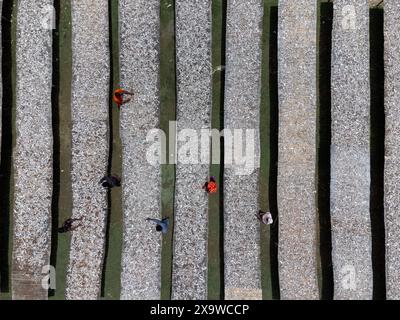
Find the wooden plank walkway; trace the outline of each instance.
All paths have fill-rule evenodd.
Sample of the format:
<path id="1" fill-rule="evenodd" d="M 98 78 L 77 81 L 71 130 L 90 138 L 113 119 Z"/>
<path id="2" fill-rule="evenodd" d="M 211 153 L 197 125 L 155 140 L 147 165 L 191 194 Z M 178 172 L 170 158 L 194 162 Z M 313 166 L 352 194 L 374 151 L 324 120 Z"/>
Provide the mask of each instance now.
<path id="1" fill-rule="evenodd" d="M 226 163 L 230 157 L 227 151 L 227 139 L 225 138 L 224 200 L 224 255 L 225 299 L 262 299 L 260 261 L 260 227 L 255 215 L 259 209 L 258 199 L 259 179 L 259 119 L 261 72 L 261 44 L 263 9 L 263 1 L 259 0 L 244 1 L 238 0 L 228 1 L 227 13 L 226 46 L 226 67 L 225 100 L 224 110 L 225 114 L 225 128 L 232 129 L 243 129 L 243 136 L 246 137 L 245 129 L 254 130 L 252 137 L 254 141 L 254 154 L 249 155 L 248 160 L 254 162 L 255 169 L 248 167 L 247 172 L 241 164 L 232 162 L 231 166 Z"/>
<path id="2" fill-rule="evenodd" d="M 161 234 L 155 230 L 154 224 L 145 221 L 146 217 L 159 218 L 161 214 L 160 207 L 161 170 L 159 164 L 152 165 L 147 159 L 146 155 L 153 143 L 152 141 L 146 141 L 147 135 L 152 129 L 159 128 L 159 114 L 160 110 L 159 91 L 159 8 L 160 2 L 156 0 L 120 0 L 120 44 L 121 84 L 123 88 L 129 91 L 134 91 L 135 95 L 131 102 L 121 107 L 121 134 L 123 153 L 123 199 L 124 221 L 121 284 L 121 299 L 160 299 L 161 243 Z"/>
<path id="3" fill-rule="evenodd" d="M 108 150 L 109 146 L 108 135 L 109 81 L 109 71 L 108 4 L 107 0 L 92 1 L 88 2 L 75 0 L 72 4 L 72 61 L 73 65 L 72 82 L 72 172 L 73 218 L 82 218 L 81 226 L 72 233 L 70 248 L 70 255 L 67 278 L 66 299 L 90 300 L 99 298 L 101 283 L 101 276 L 104 256 L 105 236 L 105 227 L 107 215 L 107 205 L 106 190 L 99 184 L 99 180 L 106 174 L 108 161 Z"/>
<path id="4" fill-rule="evenodd" d="M 44 267 L 49 265 L 51 224 L 52 170 L 52 146 L 53 148 L 51 97 L 52 77 L 52 30 L 41 23 L 43 18 L 42 10 L 47 6 L 52 6 L 52 0 L 27 0 L 17 6 L 17 46 L 16 57 L 17 61 L 16 116 L 16 146 L 14 152 L 15 190 L 13 221 L 12 296 L 14 300 L 26 299 L 31 300 L 47 300 L 48 293 L 47 289 L 43 288 L 41 282 L 45 275 L 41 273 Z"/>
<path id="5" fill-rule="evenodd" d="M 332 255 L 334 275 L 334 299 L 372 299 L 372 269 L 370 213 L 370 88 L 369 69 L 370 65 L 369 56 L 369 11 L 368 0 L 359 1 L 351 0 L 335 0 L 334 6 L 332 61 L 332 135 L 331 158 L 331 214 L 332 236 Z"/>
<path id="6" fill-rule="evenodd" d="M 316 38 L 317 0 L 279 0 L 279 9 L 278 42 L 279 120 L 278 188 L 277 189 L 279 220 L 279 275 L 281 295 L 281 299 L 302 299 L 307 300 L 319 298 L 317 271 L 317 235 L 316 196 L 315 192 L 316 188 L 316 114 L 316 57 Z"/>

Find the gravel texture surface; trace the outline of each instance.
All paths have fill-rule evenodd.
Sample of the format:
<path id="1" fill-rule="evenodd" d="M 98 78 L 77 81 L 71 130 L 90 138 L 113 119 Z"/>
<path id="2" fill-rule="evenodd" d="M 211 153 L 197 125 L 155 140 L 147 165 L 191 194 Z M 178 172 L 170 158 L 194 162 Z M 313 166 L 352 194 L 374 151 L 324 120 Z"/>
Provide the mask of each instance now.
<path id="1" fill-rule="evenodd" d="M 49 264 L 51 223 L 52 175 L 52 149 L 53 145 L 51 104 L 52 68 L 52 30 L 43 28 L 41 24 L 42 10 L 46 5 L 53 5 L 51 0 L 26 0 L 18 6 L 17 37 L 17 50 L 16 54 L 17 64 L 16 123 L 16 146 L 14 152 L 15 186 L 14 213 L 12 293 L 13 299 L 47 299 L 47 291 L 41 287 L 42 273 L 42 268 Z"/>
<path id="2" fill-rule="evenodd" d="M 73 202 L 73 218 L 82 218 L 81 226 L 72 232 L 67 280 L 66 299 L 97 299 L 100 293 L 102 264 L 103 266 L 105 239 L 105 228 L 107 213 L 107 205 L 106 190 L 99 184 L 99 180 L 106 174 L 108 159 L 108 145 L 109 70 L 110 66 L 109 58 L 108 33 L 108 0 L 90 1 L 72 0 L 72 28 L 73 76 L 72 85 L 72 180 Z"/>
<path id="3" fill-rule="evenodd" d="M 279 234 L 279 272 L 281 299 L 319 299 L 319 294 L 317 273 L 316 210 L 316 183 L 315 179 L 316 157 L 316 45 L 317 0 L 279 0 L 278 48 L 279 92 L 279 139 L 278 188 Z"/>
<path id="4" fill-rule="evenodd" d="M 186 154 L 179 152 L 185 150 L 187 145 L 186 137 L 178 135 L 184 129 L 193 129 L 197 131 L 198 142 L 200 142 L 200 129 L 210 129 L 211 94 L 211 0 L 198 0 L 194 1 L 178 0 L 176 4 L 176 43 L 177 65 L 177 119 L 178 137 L 185 139 L 178 139 L 178 160 L 176 171 L 175 209 L 173 270 L 172 277 L 172 299 L 206 300 L 207 296 L 207 244 L 208 196 L 201 187 L 208 178 L 209 166 L 209 152 L 204 154 L 207 162 L 202 164 L 187 164 L 185 160 Z M 191 154 L 200 162 L 199 148 L 195 148 Z"/>
<path id="5" fill-rule="evenodd" d="M 372 299 L 371 230 L 370 225 L 370 145 L 369 141 L 370 133 L 370 92 L 369 69 L 369 9 L 367 0 L 335 0 L 334 7 L 332 60 L 332 135 L 331 158 L 331 214 L 332 236 L 332 255 L 334 274 L 334 299 Z"/>
<path id="6" fill-rule="evenodd" d="M 207 300 L 207 264 L 208 196 L 201 187 L 208 178 L 209 166 L 209 152 L 204 153 L 206 164 L 186 164 L 185 155 L 180 153 L 179 150 L 187 150 L 182 146 L 187 145 L 186 138 L 182 135 L 183 140 L 178 139 L 178 159 L 176 170 L 176 182 L 175 205 L 174 244 L 172 286 L 172 299 Z M 193 129 L 197 131 L 198 141 L 200 143 L 200 129 L 210 129 L 212 67 L 211 62 L 211 0 L 197 0 L 193 1 L 176 0 L 176 43 L 177 65 L 177 123 L 178 133 L 183 129 Z M 199 148 L 194 148 L 194 157 L 200 162 Z"/>
<path id="7" fill-rule="evenodd" d="M 386 119 L 385 152 L 385 188 L 384 193 L 386 241 L 386 289 L 387 299 L 396 300 L 400 300 L 400 262 L 399 258 L 400 254 L 400 186 L 399 182 L 400 170 L 400 87 L 399 79 L 400 73 L 400 29 L 399 25 L 400 15 L 400 2 L 395 0 L 385 0 L 385 20 L 384 24 L 385 42 L 385 105 Z"/>
<path id="8" fill-rule="evenodd" d="M 235 299 L 261 299 L 260 244 L 260 225 L 255 216 L 259 209 L 258 200 L 259 182 L 259 122 L 261 67 L 261 44 L 263 9 L 263 1 L 259 0 L 228 0 L 227 17 L 225 104 L 224 108 L 225 116 L 225 128 L 236 129 L 254 129 L 255 147 L 254 159 L 256 168 L 251 174 L 243 175 L 242 167 L 238 164 L 232 166 L 226 165 L 224 175 L 224 238 L 225 296 L 226 300 Z M 226 152 L 225 162 L 228 156 Z"/>
<path id="9" fill-rule="evenodd" d="M 133 101 L 121 107 L 121 134 L 123 149 L 123 198 L 124 220 L 122 263 L 121 286 L 121 299 L 160 299 L 160 284 L 161 234 L 155 230 L 155 225 L 144 220 L 148 217 L 157 218 L 161 217 L 160 206 L 160 200 L 161 177 L 160 165 L 151 165 L 146 158 L 146 154 L 153 142 L 146 142 L 147 133 L 152 129 L 159 127 L 159 114 L 160 110 L 159 91 L 159 8 L 160 2 L 156 0 L 120 0 L 120 50 L 121 76 L 122 88 L 135 93 Z"/>

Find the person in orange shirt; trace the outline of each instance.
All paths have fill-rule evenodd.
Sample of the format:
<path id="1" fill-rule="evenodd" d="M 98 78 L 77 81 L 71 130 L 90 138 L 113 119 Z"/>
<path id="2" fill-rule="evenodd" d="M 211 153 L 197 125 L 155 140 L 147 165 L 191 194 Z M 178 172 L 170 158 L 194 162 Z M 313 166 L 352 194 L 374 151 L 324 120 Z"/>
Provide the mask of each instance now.
<path id="1" fill-rule="evenodd" d="M 123 100 L 123 95 L 129 95 L 133 96 L 134 94 L 125 90 L 119 88 L 114 91 L 113 98 L 114 101 L 117 105 L 120 110 L 121 105 L 122 105 L 132 100 L 129 98 L 125 100 Z"/>
<path id="2" fill-rule="evenodd" d="M 209 181 L 204 184 L 202 188 L 209 194 L 216 193 L 217 191 L 217 184 L 215 178 L 216 177 L 210 177 Z"/>

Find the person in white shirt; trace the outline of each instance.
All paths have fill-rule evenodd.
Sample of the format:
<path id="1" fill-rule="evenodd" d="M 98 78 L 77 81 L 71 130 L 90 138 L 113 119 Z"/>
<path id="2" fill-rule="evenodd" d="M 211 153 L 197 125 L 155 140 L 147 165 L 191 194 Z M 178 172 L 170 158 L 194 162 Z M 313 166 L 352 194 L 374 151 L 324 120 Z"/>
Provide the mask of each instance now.
<path id="1" fill-rule="evenodd" d="M 265 212 L 260 210 L 256 215 L 257 219 L 261 222 L 266 225 L 271 225 L 273 223 L 273 219 L 271 213 L 269 212 Z"/>

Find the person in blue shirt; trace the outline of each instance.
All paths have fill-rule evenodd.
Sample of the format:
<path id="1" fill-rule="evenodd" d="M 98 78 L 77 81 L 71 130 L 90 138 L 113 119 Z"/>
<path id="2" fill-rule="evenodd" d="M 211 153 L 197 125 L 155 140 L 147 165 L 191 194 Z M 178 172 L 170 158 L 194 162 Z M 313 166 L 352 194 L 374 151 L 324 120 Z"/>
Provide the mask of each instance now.
<path id="1" fill-rule="evenodd" d="M 163 220 L 148 218 L 147 217 L 146 221 L 150 221 L 156 223 L 156 230 L 159 232 L 163 232 L 161 233 L 166 234 L 168 230 L 169 223 L 169 219 L 168 217 L 166 218 L 161 219 Z"/>

